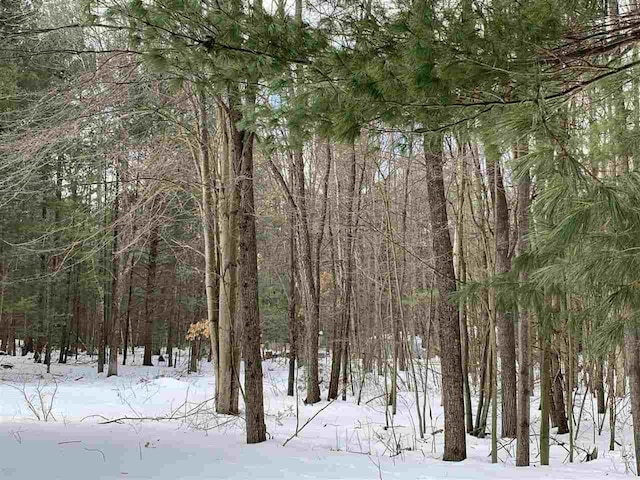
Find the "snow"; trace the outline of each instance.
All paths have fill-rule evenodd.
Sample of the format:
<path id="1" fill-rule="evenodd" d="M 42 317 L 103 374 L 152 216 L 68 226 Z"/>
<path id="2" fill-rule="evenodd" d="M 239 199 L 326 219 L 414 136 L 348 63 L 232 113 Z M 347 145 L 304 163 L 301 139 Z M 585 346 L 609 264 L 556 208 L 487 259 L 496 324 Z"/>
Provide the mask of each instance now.
<path id="1" fill-rule="evenodd" d="M 0 373 L 0 479 L 46 478 L 53 479 L 251 479 L 348 479 L 474 479 L 592 479 L 629 477 L 634 464 L 628 402 L 621 402 L 617 435 L 620 445 L 615 452 L 608 452 L 608 417 L 600 436 L 594 434 L 593 402 L 586 398 L 578 440 L 577 463 L 568 464 L 566 446 L 554 445 L 551 449 L 551 466 L 514 467 L 515 441 L 504 440 L 498 465 L 490 464 L 490 440 L 467 436 L 468 460 L 458 463 L 443 462 L 442 410 L 436 385 L 430 385 L 428 402 L 432 410 L 424 440 L 419 438 L 414 392 L 400 392 L 397 415 L 386 427 L 382 380 L 371 377 L 363 390 L 361 405 L 357 405 L 350 391 L 349 400 L 303 405 L 303 370 L 299 370 L 299 397 L 286 397 L 287 366 L 282 358 L 265 361 L 265 406 L 268 442 L 246 446 L 242 418 L 217 415 L 213 403 L 215 383 L 210 364 L 203 360 L 200 373 L 187 375 L 185 364 L 176 368 L 129 365 L 119 368 L 119 377 L 106 378 L 96 373 L 96 365 L 87 356 L 66 365 L 52 364 L 49 376 L 44 365 L 34 363 L 30 357 L 3 357 L 1 363 L 14 365 Z M 536 463 L 539 411 L 534 397 L 532 409 L 532 459 Z M 584 452 L 598 445 L 599 459 L 586 463 Z M 286 444 L 297 428 L 318 412 L 317 416 Z M 556 441 L 569 443 L 567 435 L 555 436 Z M 328 359 L 323 360 L 324 377 L 328 372 Z M 580 407 L 583 396 L 578 396 L 575 403 Z"/>

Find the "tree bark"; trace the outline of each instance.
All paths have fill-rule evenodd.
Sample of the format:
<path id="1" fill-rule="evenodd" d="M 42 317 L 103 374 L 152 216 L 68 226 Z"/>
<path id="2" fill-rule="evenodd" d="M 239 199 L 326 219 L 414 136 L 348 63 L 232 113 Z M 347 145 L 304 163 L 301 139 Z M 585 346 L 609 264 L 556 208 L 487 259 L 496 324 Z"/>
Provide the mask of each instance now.
<path id="1" fill-rule="evenodd" d="M 134 257 L 135 256 L 131 255 L 129 270 L 128 284 L 127 303 L 127 307 L 125 325 L 124 341 L 123 354 L 123 366 L 126 365 L 128 345 L 129 341 L 130 320 L 131 310 L 131 306 L 133 290 Z"/>
<path id="2" fill-rule="evenodd" d="M 241 198 L 240 202 L 239 269 L 239 276 L 241 280 L 239 285 L 240 313 L 244 336 L 243 351 L 245 362 L 245 392 L 246 424 L 247 444 L 258 443 L 266 440 L 266 429 L 264 421 L 262 360 L 260 347 L 261 343 L 261 329 L 259 313 L 258 293 L 257 244 L 256 236 L 254 191 L 253 148 L 254 139 L 253 133 L 243 132 L 244 142 L 240 184 Z"/>
<path id="3" fill-rule="evenodd" d="M 199 173 L 201 188 L 201 200 L 200 211 L 203 233 L 205 264 L 205 290 L 207 302 L 207 317 L 209 329 L 210 349 L 214 367 L 214 371 L 219 372 L 219 306 L 220 284 L 218 272 L 218 252 L 216 242 L 217 235 L 216 214 L 216 199 L 214 195 L 215 187 L 215 174 L 210 157 L 210 138 L 208 122 L 208 115 L 205 93 L 201 88 L 198 93 L 197 104 L 198 130 L 198 160 L 197 169 Z M 219 121 L 224 126 L 224 116 Z"/>
<path id="4" fill-rule="evenodd" d="M 564 381 L 562 373 L 560 359 L 557 352 L 552 352 L 552 373 L 553 377 L 552 386 L 555 422 L 558 428 L 557 433 L 560 434 L 564 434 L 569 433 L 568 421 L 566 414 L 564 396 Z"/>
<path id="5" fill-rule="evenodd" d="M 216 407 L 219 414 L 238 414 L 238 406 L 234 398 L 238 382 L 234 372 L 236 347 L 237 287 L 237 268 L 238 248 L 237 244 L 239 192 L 237 181 L 242 152 L 242 144 L 234 133 L 234 124 L 237 119 L 226 113 L 220 108 L 221 123 L 224 127 L 222 144 L 221 167 L 221 178 L 218 221 L 220 236 L 219 246 L 220 252 L 219 324 L 218 347 L 219 366 L 216 385 L 217 395 Z"/>
<path id="6" fill-rule="evenodd" d="M 289 269 L 288 284 L 288 324 L 289 346 L 289 358 L 288 383 L 287 396 L 294 396 L 295 390 L 295 380 L 297 347 L 297 322 L 296 315 L 297 303 L 296 280 L 296 218 L 295 211 L 291 208 L 289 219 L 289 235 L 288 244 L 289 248 L 288 265 Z M 292 174 L 290 182 L 292 185 Z"/>
<path id="7" fill-rule="evenodd" d="M 432 234 L 432 244 L 435 261 L 436 281 L 440 294 L 438 309 L 443 401 L 445 417 L 445 435 L 443 460 L 448 461 L 460 461 L 466 459 L 466 442 L 464 404 L 464 393 L 462 373 L 460 328 L 457 307 L 449 301 L 449 296 L 456 291 L 455 275 L 453 265 L 453 252 L 448 224 L 443 172 L 442 136 L 438 135 L 431 139 L 425 136 L 424 143 L 425 154 L 428 208 Z"/>
<path id="8" fill-rule="evenodd" d="M 605 397 L 604 380 L 603 361 L 600 357 L 596 361 L 595 375 L 596 377 L 595 382 L 595 386 L 597 401 L 597 414 L 605 414 L 606 408 Z"/>
<path id="9" fill-rule="evenodd" d="M 628 370 L 631 395 L 631 404 L 633 423 L 633 432 L 635 453 L 636 465 L 636 475 L 640 477 L 640 342 L 640 330 L 636 325 L 630 324 L 625 330 L 627 353 L 629 361 Z M 632 309 L 628 306 L 625 312 L 626 320 L 629 323 L 634 322 L 631 313 Z"/>
<path id="10" fill-rule="evenodd" d="M 147 283 L 145 293 L 145 322 L 144 345 L 144 349 L 143 366 L 152 366 L 152 348 L 153 338 L 154 302 L 155 302 L 154 295 L 156 277 L 159 240 L 159 225 L 154 225 L 151 230 L 149 242 L 149 259 L 147 265 Z"/>
<path id="11" fill-rule="evenodd" d="M 118 253 L 119 243 L 120 228 L 118 224 L 120 213 L 119 169 L 119 165 L 116 169 L 115 198 L 114 202 L 113 229 L 113 241 L 111 257 L 112 264 L 111 307 L 111 324 L 109 340 L 109 362 L 108 366 L 107 377 L 118 375 L 118 350 L 120 343 L 119 326 L 121 291 L 121 281 L 120 277 L 122 272 L 121 263 L 121 259 L 122 255 Z"/>
<path id="12" fill-rule="evenodd" d="M 517 399 L 518 403 L 516 466 L 530 466 L 530 398 L 531 394 L 530 387 L 530 326 L 528 306 L 524 300 L 520 300 L 518 306 L 519 316 L 518 335 L 519 353 L 518 363 L 519 371 L 518 394 Z M 528 170 L 519 181 L 518 188 L 518 206 L 517 213 L 518 233 L 517 254 L 521 255 L 527 252 L 529 245 L 528 237 L 529 231 L 530 177 Z M 519 275 L 519 281 L 525 284 L 528 280 L 528 273 L 523 271 Z M 523 153 L 516 149 L 516 155 Z"/>
<path id="13" fill-rule="evenodd" d="M 517 432 L 516 369 L 515 334 L 514 322 L 498 307 L 496 314 L 496 321 L 498 333 L 498 343 L 500 359 L 500 374 L 502 390 L 502 437 L 515 437 Z M 509 235 L 509 216 L 502 172 L 497 154 L 493 166 L 493 172 L 488 171 L 494 175 L 494 183 L 492 191 L 494 201 L 495 217 L 495 236 L 496 254 L 495 273 L 499 275 L 509 272 L 511 268 L 511 261 L 509 255 L 510 240 Z"/>
<path id="14" fill-rule="evenodd" d="M 540 363 L 541 367 L 541 416 L 540 439 L 540 453 L 541 465 L 549 465 L 549 452 L 550 430 L 549 420 L 551 411 L 551 356 L 551 352 L 549 335 L 546 332 L 540 331 L 539 338 L 542 343 L 541 359 Z"/>

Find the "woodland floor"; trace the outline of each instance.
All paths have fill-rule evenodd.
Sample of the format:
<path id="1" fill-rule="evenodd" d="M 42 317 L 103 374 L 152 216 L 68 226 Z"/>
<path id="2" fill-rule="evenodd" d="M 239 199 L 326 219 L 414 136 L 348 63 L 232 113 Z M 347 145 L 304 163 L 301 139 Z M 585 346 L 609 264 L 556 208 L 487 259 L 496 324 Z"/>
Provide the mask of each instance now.
<path id="1" fill-rule="evenodd" d="M 137 352 L 133 364 L 120 368 L 120 376 L 107 379 L 97 375 L 95 362 L 84 356 L 66 365 L 51 364 L 52 375 L 46 375 L 46 367 L 27 357 L 0 357 L 0 364 L 14 365 L 12 369 L 0 369 L 0 479 L 48 478 L 53 479 L 257 479 L 448 479 L 590 479 L 630 477 L 633 459 L 628 400 L 620 401 L 617 437 L 620 444 L 615 452 L 608 452 L 608 417 L 600 436 L 594 431 L 594 402 L 589 395 L 584 404 L 578 439 L 577 463 L 567 464 L 566 436 L 553 435 L 550 467 L 514 468 L 515 441 L 504 440 L 497 466 L 490 463 L 490 440 L 467 436 L 468 460 L 457 464 L 441 462 L 443 435 L 440 431 L 443 419 L 437 389 L 438 375 L 430 375 L 431 417 L 428 413 L 426 440 L 419 439 L 414 392 L 401 392 L 392 428 L 385 427 L 384 385 L 371 379 L 363 391 L 360 407 L 350 393 L 348 400 L 309 406 L 302 404 L 303 390 L 297 400 L 286 396 L 286 363 L 281 359 L 265 361 L 265 405 L 269 441 L 258 445 L 245 445 L 242 418 L 216 415 L 213 406 L 214 380 L 209 363 L 202 362 L 202 373 L 187 375 L 185 364 L 176 368 L 140 366 L 141 352 Z M 532 398 L 532 456 L 537 463 L 538 400 Z M 585 452 L 598 445 L 599 459 L 584 463 Z M 296 430 L 296 409 L 300 427 L 322 408 L 320 413 L 283 447 Z M 576 396 L 576 417 L 584 396 Z M 328 374 L 328 363 L 324 363 L 323 376 Z"/>

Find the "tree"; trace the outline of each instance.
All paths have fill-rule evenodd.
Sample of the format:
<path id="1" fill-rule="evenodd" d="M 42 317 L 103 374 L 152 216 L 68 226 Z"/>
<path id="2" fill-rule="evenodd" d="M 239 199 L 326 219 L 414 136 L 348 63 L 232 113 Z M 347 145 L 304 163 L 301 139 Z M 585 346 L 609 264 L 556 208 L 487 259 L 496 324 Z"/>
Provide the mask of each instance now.
<path id="1" fill-rule="evenodd" d="M 425 137 L 424 142 L 426 167 L 427 195 L 433 250 L 435 261 L 436 284 L 440 293 L 438 309 L 441 363 L 443 383 L 443 401 L 445 412 L 445 449 L 443 460 L 460 461 L 466 459 L 466 436 L 464 418 L 464 399 L 463 390 L 460 328 L 456 305 L 449 300 L 449 296 L 456 291 L 455 275 L 453 265 L 453 252 L 449 231 L 443 175 L 442 137 L 437 135 L 433 138 Z"/>

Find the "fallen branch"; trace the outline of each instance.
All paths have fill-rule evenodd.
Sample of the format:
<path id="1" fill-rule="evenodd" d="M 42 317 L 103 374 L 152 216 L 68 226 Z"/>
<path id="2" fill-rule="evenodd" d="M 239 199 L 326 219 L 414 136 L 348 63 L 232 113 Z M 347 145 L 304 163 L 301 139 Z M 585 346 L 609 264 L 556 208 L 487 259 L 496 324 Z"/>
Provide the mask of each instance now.
<path id="1" fill-rule="evenodd" d="M 293 435 L 288 438 L 283 444 L 282 447 L 286 446 L 288 442 L 298 435 L 298 433 L 302 431 L 311 421 L 323 411 L 331 405 L 336 401 L 338 397 L 336 397 L 319 410 L 302 425 L 299 429 L 297 428 Z"/>

